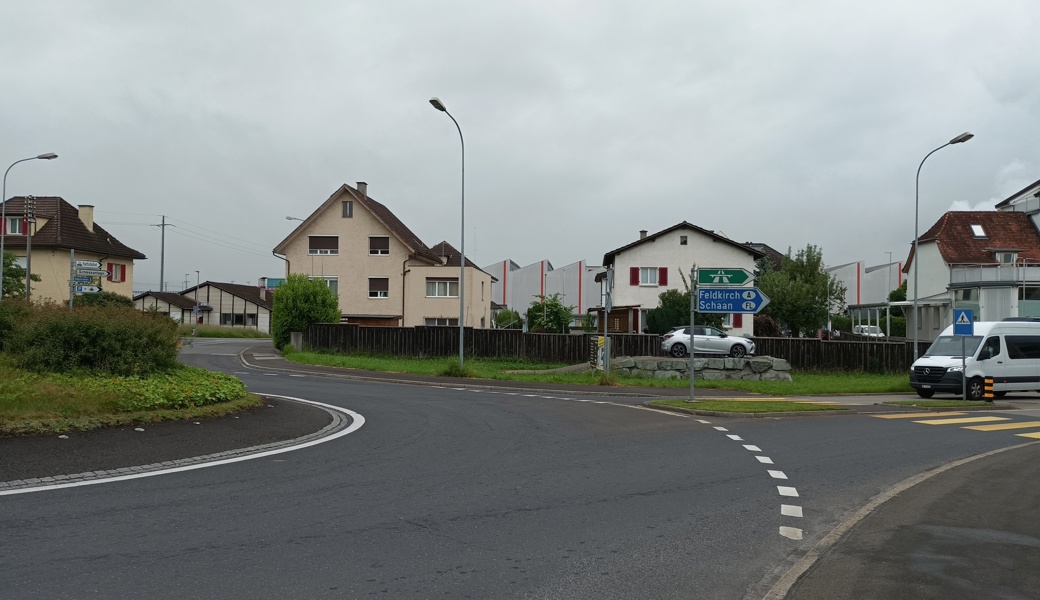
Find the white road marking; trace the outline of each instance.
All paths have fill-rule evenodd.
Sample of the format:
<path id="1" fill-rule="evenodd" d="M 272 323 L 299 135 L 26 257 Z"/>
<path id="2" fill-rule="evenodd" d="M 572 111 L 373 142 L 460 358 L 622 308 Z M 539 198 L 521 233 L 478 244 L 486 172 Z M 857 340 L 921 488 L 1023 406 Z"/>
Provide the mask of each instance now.
<path id="1" fill-rule="evenodd" d="M 739 435 L 735 435 L 729 434 L 731 435 L 727 435 L 727 437 L 735 441 L 743 441 L 743 437 L 742 439 Z"/>
<path id="2" fill-rule="evenodd" d="M 209 462 L 165 469 L 98 479 L 72 482 L 60 484 L 11 490 L 0 491 L 0 496 L 20 494 L 116 482 L 187 471 L 240 462 L 276 455 L 309 447 L 337 439 L 360 429 L 365 424 L 365 418 L 360 414 L 351 410 L 319 402 L 311 401 L 293 397 L 269 394 L 263 394 L 275 397 L 283 398 L 332 410 L 348 415 L 352 421 L 350 425 L 344 429 L 329 436 L 292 446 L 241 456 Z"/>
<path id="3" fill-rule="evenodd" d="M 773 470 L 768 470 L 768 472 L 772 478 L 777 479 L 785 479 L 783 480 L 789 479 L 783 471 Z"/>
<path id="4" fill-rule="evenodd" d="M 280 374 L 274 373 L 263 373 L 264 376 L 277 376 Z"/>
<path id="5" fill-rule="evenodd" d="M 757 446 L 753 445 L 744 445 L 743 447 L 748 450 L 754 452 L 759 452 L 763 451 Z"/>
<path id="6" fill-rule="evenodd" d="M 713 428 L 715 429 L 715 430 L 723 432 L 729 431 L 728 429 L 724 427 L 717 426 Z"/>
<path id="7" fill-rule="evenodd" d="M 777 486 L 777 488 L 779 495 L 787 497 L 800 497 L 795 487 L 781 486 Z"/>
<path id="8" fill-rule="evenodd" d="M 774 464 L 771 458 L 764 456 L 756 456 L 756 458 L 760 463 L 767 464 Z"/>
<path id="9" fill-rule="evenodd" d="M 794 540 L 803 540 L 803 532 L 801 529 L 790 527 L 782 526 L 778 529 L 781 536 Z"/>
<path id="10" fill-rule="evenodd" d="M 295 374 L 291 374 L 288 376 L 293 377 L 302 378 L 306 377 L 305 375 Z"/>
<path id="11" fill-rule="evenodd" d="M 702 424 L 710 424 L 711 422 L 706 420 L 698 419 L 697 420 L 698 422 Z"/>
<path id="12" fill-rule="evenodd" d="M 783 516 L 796 517 L 801 518 L 803 515 L 801 506 L 781 504 L 781 513 Z"/>

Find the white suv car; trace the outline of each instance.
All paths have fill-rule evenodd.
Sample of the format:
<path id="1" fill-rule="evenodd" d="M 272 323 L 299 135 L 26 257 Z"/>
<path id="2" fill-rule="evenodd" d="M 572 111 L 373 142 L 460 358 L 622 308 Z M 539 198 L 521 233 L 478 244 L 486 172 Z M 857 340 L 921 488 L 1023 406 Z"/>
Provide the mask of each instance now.
<path id="1" fill-rule="evenodd" d="M 717 328 L 705 326 L 694 326 L 693 347 L 693 353 L 714 354 L 723 354 L 738 358 L 755 354 L 755 343 L 750 339 L 742 337 L 730 336 Z M 661 348 L 672 356 L 678 358 L 686 356 L 690 350 L 690 326 L 681 326 L 675 328 L 663 336 Z"/>
<path id="2" fill-rule="evenodd" d="M 873 325 L 859 325 L 853 327 L 853 333 L 867 337 L 883 338 L 885 335 L 879 326 Z"/>

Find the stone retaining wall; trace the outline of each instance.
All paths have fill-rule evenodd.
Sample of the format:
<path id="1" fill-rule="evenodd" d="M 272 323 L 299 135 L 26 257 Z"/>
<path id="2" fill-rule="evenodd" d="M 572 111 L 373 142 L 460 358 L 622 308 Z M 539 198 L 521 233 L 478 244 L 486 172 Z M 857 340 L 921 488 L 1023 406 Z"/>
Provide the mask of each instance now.
<path id="1" fill-rule="evenodd" d="M 729 379 L 791 381 L 790 365 L 786 360 L 765 356 L 746 358 L 717 357 L 705 358 L 696 357 L 692 359 L 695 379 L 714 380 Z M 653 357 L 620 357 L 612 360 L 611 367 L 618 375 L 637 376 L 661 379 L 673 378 L 686 379 L 688 375 L 690 360 L 684 359 Z"/>

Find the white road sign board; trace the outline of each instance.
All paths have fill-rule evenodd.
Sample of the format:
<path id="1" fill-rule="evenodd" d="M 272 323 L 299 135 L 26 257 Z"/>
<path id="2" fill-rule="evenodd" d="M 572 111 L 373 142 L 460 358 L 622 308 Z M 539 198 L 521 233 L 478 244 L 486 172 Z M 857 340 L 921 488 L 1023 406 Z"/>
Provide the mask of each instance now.
<path id="1" fill-rule="evenodd" d="M 74 272 L 78 275 L 97 277 L 107 277 L 110 275 L 110 271 L 98 269 L 92 268 L 77 268 Z"/>
<path id="2" fill-rule="evenodd" d="M 76 260 L 74 265 L 78 268 L 87 268 L 100 269 L 102 264 L 99 261 L 85 260 Z"/>
<path id="3" fill-rule="evenodd" d="M 77 285 L 74 290 L 78 293 L 96 293 L 100 292 L 100 288 L 98 286 L 88 285 Z"/>

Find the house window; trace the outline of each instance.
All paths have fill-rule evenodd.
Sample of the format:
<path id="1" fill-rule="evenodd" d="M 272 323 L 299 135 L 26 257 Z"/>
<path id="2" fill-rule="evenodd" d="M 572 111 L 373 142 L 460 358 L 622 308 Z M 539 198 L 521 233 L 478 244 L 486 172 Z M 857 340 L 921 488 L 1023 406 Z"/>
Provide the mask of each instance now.
<path id="1" fill-rule="evenodd" d="M 106 279 L 111 282 L 116 283 L 126 282 L 126 265 L 114 263 L 107 263 L 106 269 L 109 273 Z"/>
<path id="2" fill-rule="evenodd" d="M 458 318 L 425 318 L 425 326 L 445 326 L 458 327 Z"/>
<path id="3" fill-rule="evenodd" d="M 24 235 L 24 230 L 23 226 L 25 221 L 22 217 L 8 217 L 7 222 L 6 235 Z"/>
<path id="4" fill-rule="evenodd" d="M 246 325 L 246 315 L 239 313 L 221 313 L 220 320 L 220 324 L 227 326 L 242 326 Z M 255 321 L 255 315 L 250 315 L 253 316 Z"/>
<path id="5" fill-rule="evenodd" d="M 1014 264 L 1017 258 L 1017 253 L 1011 252 L 996 252 L 995 254 L 997 262 L 1003 264 Z"/>
<path id="6" fill-rule="evenodd" d="M 352 218 L 353 214 L 353 201 L 342 201 L 342 218 Z"/>
<path id="7" fill-rule="evenodd" d="M 338 255 L 338 236 L 309 236 L 309 255 Z"/>
<path id="8" fill-rule="evenodd" d="M 369 236 L 370 246 L 369 251 L 370 255 L 389 255 L 389 237 L 385 236 Z"/>
<path id="9" fill-rule="evenodd" d="M 457 279 L 435 279 L 427 278 L 426 283 L 426 297 L 452 297 L 457 298 L 459 295 Z"/>
<path id="10" fill-rule="evenodd" d="M 389 278 L 371 277 L 369 280 L 369 298 L 388 298 L 389 286 Z"/>
<path id="11" fill-rule="evenodd" d="M 664 286 L 668 285 L 667 276 L 667 267 L 630 267 L 630 285 L 637 286 Z"/>
<path id="12" fill-rule="evenodd" d="M 338 295 L 338 277 L 313 276 L 308 278 L 311 280 L 321 281 L 327 285 L 334 295 Z"/>
<path id="13" fill-rule="evenodd" d="M 680 245 L 684 245 L 684 246 L 688 244 L 688 237 L 685 235 L 681 235 L 680 238 Z"/>

